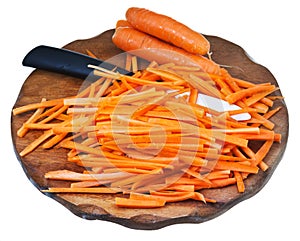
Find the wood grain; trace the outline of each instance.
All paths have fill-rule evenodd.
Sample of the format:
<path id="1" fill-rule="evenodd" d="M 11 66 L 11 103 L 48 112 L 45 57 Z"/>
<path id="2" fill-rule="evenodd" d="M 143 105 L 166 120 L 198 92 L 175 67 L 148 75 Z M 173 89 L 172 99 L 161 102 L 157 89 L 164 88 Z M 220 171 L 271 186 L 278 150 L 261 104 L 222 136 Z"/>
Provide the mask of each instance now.
<path id="1" fill-rule="evenodd" d="M 187 201 L 168 204 L 164 207 L 157 209 L 131 209 L 117 208 L 114 204 L 115 195 L 75 194 L 46 194 L 63 205 L 75 214 L 83 218 L 90 219 L 108 220 L 135 229 L 156 229 L 176 223 L 200 223 L 215 218 L 240 202 L 254 195 L 262 189 L 272 175 L 283 156 L 286 147 L 288 135 L 288 113 L 284 100 L 276 102 L 276 106 L 283 106 L 282 110 L 270 119 L 276 124 L 275 131 L 282 134 L 282 143 L 275 143 L 264 161 L 271 167 L 265 172 L 260 171 L 257 175 L 252 175 L 245 181 L 246 191 L 242 194 L 238 193 L 235 185 L 224 188 L 203 190 L 205 197 L 217 199 L 218 203 L 214 204 L 205 204 L 194 201 Z M 80 167 L 66 161 L 66 150 L 55 148 L 48 150 L 39 148 L 30 154 L 21 158 L 18 154 L 25 146 L 41 134 L 37 131 L 29 133 L 25 138 L 17 138 L 16 131 L 32 113 L 27 113 L 16 116 L 11 116 L 11 125 L 12 137 L 16 155 L 30 181 L 40 190 L 52 186 L 68 186 L 67 182 L 48 180 L 44 179 L 44 173 L 52 170 L 65 169 L 82 171 Z M 14 107 L 20 106 L 31 103 L 38 102 L 43 98 L 51 99 L 69 96 L 77 94 L 83 80 L 58 74 L 35 69 L 25 81 Z M 220 64 L 235 66 L 229 70 L 232 75 L 255 83 L 268 82 L 278 85 L 275 78 L 268 69 L 252 61 L 241 47 L 218 37 L 207 36 L 212 45 L 213 59 Z M 116 48 L 110 40 L 114 30 L 109 30 L 91 39 L 75 41 L 66 45 L 65 48 L 84 53 L 88 49 L 102 59 L 107 59 L 121 53 L 120 49 Z M 255 149 L 262 144 L 258 142 L 250 143 Z M 282 94 L 278 90 L 276 94 Z"/>

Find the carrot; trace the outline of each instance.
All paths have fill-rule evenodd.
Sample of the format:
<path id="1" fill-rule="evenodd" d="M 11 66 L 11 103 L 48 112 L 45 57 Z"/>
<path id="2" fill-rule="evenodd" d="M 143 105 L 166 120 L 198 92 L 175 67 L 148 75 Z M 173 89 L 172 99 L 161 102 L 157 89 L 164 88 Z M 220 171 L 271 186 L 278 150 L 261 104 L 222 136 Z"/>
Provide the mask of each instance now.
<path id="1" fill-rule="evenodd" d="M 149 193 L 153 196 L 161 200 L 168 202 L 175 202 L 187 200 L 193 198 L 195 196 L 194 193 L 195 192 L 174 192 L 170 193 L 166 192 L 159 192 L 153 191 Z M 170 194 L 172 195 L 167 195 Z"/>
<path id="2" fill-rule="evenodd" d="M 31 143 L 24 149 L 19 153 L 22 158 L 24 156 L 31 152 L 36 148 L 42 143 L 54 134 L 52 130 L 50 129 L 51 130 L 46 130 L 43 135 L 42 135 Z"/>
<path id="3" fill-rule="evenodd" d="M 91 193 L 112 194 L 116 193 L 121 192 L 121 189 L 115 188 L 108 188 L 104 187 L 94 188 L 85 188 L 87 187 L 81 188 L 74 187 L 68 188 L 58 188 L 52 187 L 47 190 L 43 190 L 43 192 L 48 193 Z"/>
<path id="4" fill-rule="evenodd" d="M 269 111 L 263 115 L 263 118 L 267 120 L 277 113 L 279 110 L 280 112 L 281 107 L 279 107 L 275 109 Z M 250 126 L 257 127 L 258 127 L 262 124 L 260 123 L 255 123 Z"/>
<path id="5" fill-rule="evenodd" d="M 63 103 L 63 99 L 58 99 L 54 100 L 44 101 L 43 102 L 31 104 L 19 107 L 13 109 L 13 115 L 17 115 L 22 113 L 27 112 L 31 110 L 34 110 L 38 108 L 42 108 L 54 106 L 58 105 Z"/>
<path id="6" fill-rule="evenodd" d="M 25 126 L 31 123 L 33 123 L 37 121 L 40 117 L 40 116 L 43 112 L 45 108 L 46 107 L 40 107 L 42 108 L 37 108 L 33 115 L 27 120 L 17 132 L 17 135 L 20 137 L 24 137 L 27 132 L 28 132 L 29 128 Z M 44 99 L 43 97 L 42 102 L 46 101 L 45 97 Z"/>
<path id="7" fill-rule="evenodd" d="M 86 49 L 87 54 L 91 57 L 96 58 L 98 57 L 92 52 L 90 50 Z"/>
<path id="8" fill-rule="evenodd" d="M 115 201 L 116 206 L 126 208 L 157 208 L 161 207 L 165 205 L 165 201 L 163 200 L 146 200 L 144 199 L 143 201 L 139 200 L 125 198 L 117 197 L 116 196 Z"/>
<path id="9" fill-rule="evenodd" d="M 197 102 L 198 95 L 198 91 L 197 89 L 192 87 L 190 93 L 189 99 L 189 103 L 196 104 Z"/>
<path id="10" fill-rule="evenodd" d="M 105 181 L 111 181 L 122 178 L 130 176 L 131 174 L 120 172 L 116 173 L 98 174 L 89 175 L 91 174 L 84 174 L 70 171 L 66 170 L 61 170 L 57 171 L 52 171 L 48 172 L 45 174 L 45 178 L 50 179 L 62 180 L 75 181 L 83 181 L 81 180 L 88 181 L 100 181 L 98 182 Z"/>
<path id="11" fill-rule="evenodd" d="M 218 161 L 215 166 L 215 169 L 227 170 L 228 169 L 234 171 L 244 172 L 253 173 L 258 173 L 258 168 L 252 166 L 239 163 L 234 162 Z"/>
<path id="12" fill-rule="evenodd" d="M 121 27 L 132 27 L 132 25 L 126 20 L 120 19 L 122 20 L 118 20 L 116 24 L 116 28 Z"/>
<path id="13" fill-rule="evenodd" d="M 249 106 L 254 105 L 252 104 L 256 103 L 261 100 L 266 96 L 270 94 L 274 91 L 276 90 L 276 88 L 272 88 L 268 91 L 258 92 L 258 93 L 253 95 L 246 100 L 245 99 L 245 104 Z"/>
<path id="14" fill-rule="evenodd" d="M 236 178 L 232 177 L 233 178 L 217 179 L 211 181 L 212 183 L 211 187 L 214 188 L 218 188 L 223 187 L 237 183 L 236 182 Z"/>
<path id="15" fill-rule="evenodd" d="M 217 64 L 210 60 L 202 56 L 194 55 L 174 46 L 170 45 L 144 33 L 132 28 L 124 27 L 120 27 L 115 30 L 112 40 L 115 45 L 124 51 L 131 52 L 141 57 L 150 61 L 154 60 L 161 64 L 165 63 L 174 62 L 179 65 L 200 66 L 205 72 L 212 73 L 219 73 L 220 68 Z"/>
<path id="16" fill-rule="evenodd" d="M 187 51 L 196 54 L 204 55 L 208 53 L 210 48 L 210 44 L 208 40 L 201 34 L 197 32 L 192 30 L 188 27 L 167 16 L 155 13 L 146 9 L 133 7 L 127 10 L 126 14 L 126 18 L 130 25 L 139 30 L 148 34 L 156 37 L 172 44 L 186 50 Z"/>
<path id="17" fill-rule="evenodd" d="M 185 25 L 167 16 L 150 11 L 146 9 L 133 7 L 127 10 L 126 14 L 126 18 L 130 25 L 139 30 L 148 34 L 156 37 L 164 41 L 169 42 L 178 47 L 184 49 L 190 53 L 203 55 L 208 53 L 210 48 L 210 44 L 208 40 L 201 34 L 191 29 Z"/>
<path id="18" fill-rule="evenodd" d="M 245 190 L 245 185 L 243 181 L 243 178 L 240 172 L 236 171 L 234 171 L 234 175 L 237 183 L 237 187 L 239 192 L 244 192 Z"/>
<path id="19" fill-rule="evenodd" d="M 255 163 L 257 165 L 262 161 L 269 151 L 273 143 L 273 140 L 267 140 L 257 152 L 255 155 L 256 160 Z"/>
<path id="20" fill-rule="evenodd" d="M 275 85 L 274 87 L 273 85 L 269 86 L 258 85 L 256 86 L 245 89 L 240 90 L 225 97 L 226 100 L 231 104 L 236 102 L 247 96 L 250 96 L 254 94 L 255 93 L 263 92 L 267 91 L 271 91 L 275 89 Z"/>

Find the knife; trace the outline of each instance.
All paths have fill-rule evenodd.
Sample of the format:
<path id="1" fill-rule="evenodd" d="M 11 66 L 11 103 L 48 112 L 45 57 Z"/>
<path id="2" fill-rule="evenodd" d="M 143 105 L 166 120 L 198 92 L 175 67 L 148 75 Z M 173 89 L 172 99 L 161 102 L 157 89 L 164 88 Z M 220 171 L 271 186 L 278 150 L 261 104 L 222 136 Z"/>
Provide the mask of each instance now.
<path id="1" fill-rule="evenodd" d="M 56 48 L 48 46 L 42 45 L 36 47 L 29 52 L 24 58 L 22 64 L 25 66 L 31 67 L 63 74 L 83 79 L 86 79 L 94 70 L 88 67 L 89 64 L 97 66 L 110 70 L 114 69 L 116 67 L 116 71 L 121 74 L 128 75 L 132 75 L 133 73 L 109 63 L 80 53 L 65 49 Z"/>
<path id="2" fill-rule="evenodd" d="M 126 75 L 133 75 L 133 73 L 122 68 L 112 64 L 99 59 L 93 58 L 84 54 L 61 48 L 56 48 L 48 46 L 42 45 L 36 47 L 29 52 L 24 58 L 22 62 L 23 66 L 33 67 L 35 68 L 49 71 L 63 74 L 83 79 L 90 79 L 88 80 L 98 79 L 99 77 L 93 75 L 93 68 L 87 67 L 91 65 L 100 66 L 106 69 L 110 70 L 114 69 L 121 74 Z M 197 103 L 204 106 L 220 112 L 241 109 L 237 105 L 231 104 L 223 100 L 202 94 L 199 94 Z M 251 117 L 249 113 L 243 113 L 239 114 L 230 116 L 237 120 L 241 121 L 245 120 L 249 120 Z"/>

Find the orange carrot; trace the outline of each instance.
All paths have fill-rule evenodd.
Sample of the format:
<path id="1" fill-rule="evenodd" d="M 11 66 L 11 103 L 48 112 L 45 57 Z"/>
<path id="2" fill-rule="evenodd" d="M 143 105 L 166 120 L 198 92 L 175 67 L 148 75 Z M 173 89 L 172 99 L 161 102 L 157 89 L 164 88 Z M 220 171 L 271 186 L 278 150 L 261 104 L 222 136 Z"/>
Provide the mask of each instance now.
<path id="1" fill-rule="evenodd" d="M 166 201 L 157 199 L 158 200 L 146 200 L 144 199 L 143 201 L 139 200 L 126 198 L 117 197 L 116 196 L 115 201 L 116 206 L 126 208 L 157 208 L 161 207 L 165 205 L 165 202 Z"/>
<path id="2" fill-rule="evenodd" d="M 227 170 L 228 169 L 234 171 L 245 172 L 252 173 L 256 173 L 258 172 L 258 168 L 252 166 L 239 163 L 234 162 L 218 161 L 215 166 L 215 169 Z"/>
<path id="3" fill-rule="evenodd" d="M 213 188 L 217 188 L 224 187 L 229 185 L 236 184 L 236 178 L 232 177 L 232 178 L 219 179 L 211 180 L 212 184 L 211 187 Z"/>
<path id="4" fill-rule="evenodd" d="M 255 155 L 256 160 L 255 163 L 257 165 L 262 161 L 269 151 L 273 143 L 273 140 L 267 140 L 257 152 Z"/>
<path id="5" fill-rule="evenodd" d="M 112 194 L 116 193 L 121 192 L 121 189 L 115 188 L 108 188 L 104 187 L 94 188 L 79 187 L 69 188 L 58 188 L 52 187 L 47 190 L 43 190 L 43 192 L 48 193 L 93 193 Z"/>
<path id="6" fill-rule="evenodd" d="M 91 57 L 96 58 L 98 57 L 92 52 L 90 50 L 86 49 L 87 54 Z"/>
<path id="7" fill-rule="evenodd" d="M 17 132 L 17 135 L 20 137 L 24 137 L 25 135 L 28 131 L 29 130 L 28 127 L 25 127 L 27 123 L 28 124 L 33 123 L 39 119 L 41 114 L 43 113 L 45 108 L 43 107 L 41 108 L 37 108 L 35 112 L 22 126 Z M 45 97 L 44 99 L 43 97 L 42 102 L 46 101 Z"/>
<path id="8" fill-rule="evenodd" d="M 129 23 L 135 28 L 150 35 L 154 36 L 164 41 L 169 42 L 192 53 L 197 54 L 203 55 L 208 53 L 210 48 L 210 44 L 206 38 L 201 34 L 197 32 L 192 30 L 183 24 L 178 22 L 171 18 L 167 16 L 155 13 L 146 9 L 133 7 L 127 10 L 126 14 L 126 18 Z"/>
<path id="9" fill-rule="evenodd" d="M 38 108 L 42 108 L 54 106 L 58 105 L 63 103 L 63 99 L 57 99 L 55 100 L 43 101 L 43 102 L 31 104 L 24 106 L 18 107 L 13 110 L 13 114 L 16 115 L 32 110 L 34 110 Z"/>
<path id="10" fill-rule="evenodd" d="M 189 103 L 196 104 L 197 102 L 198 95 L 198 91 L 197 89 L 192 87 L 190 93 L 189 99 Z"/>
<path id="11" fill-rule="evenodd" d="M 97 174 L 91 174 L 93 175 L 88 174 L 84 174 L 66 170 L 61 170 L 59 171 L 52 171 L 48 172 L 45 174 L 45 178 L 50 179 L 66 180 L 73 181 L 100 181 L 98 182 L 107 181 L 111 181 L 122 178 L 130 176 L 132 174 L 120 172 L 116 173 L 111 173 L 103 174 L 105 173 Z"/>
<path id="12" fill-rule="evenodd" d="M 136 55 L 150 61 L 154 60 L 160 64 L 174 62 L 179 65 L 200 66 L 205 72 L 212 73 L 219 73 L 220 68 L 217 64 L 210 60 L 202 56 L 194 55 L 174 46 L 170 45 L 144 33 L 132 28 L 124 27 L 120 27 L 115 30 L 112 40 L 115 45 L 125 51 L 132 51 Z"/>
<path id="13" fill-rule="evenodd" d="M 236 180 L 237 186 L 239 192 L 244 192 L 245 190 L 245 186 L 243 180 L 243 178 L 240 172 L 236 171 L 234 171 L 234 175 Z"/>
<path id="14" fill-rule="evenodd" d="M 52 130 L 50 129 L 51 130 L 46 130 L 43 135 L 42 135 L 31 143 L 24 149 L 19 153 L 21 157 L 26 155 L 31 152 L 36 148 L 42 143 L 54 134 Z"/>
<path id="15" fill-rule="evenodd" d="M 275 88 L 276 87 L 272 85 L 270 86 L 257 85 L 257 86 L 252 87 L 245 89 L 240 90 L 227 96 L 226 97 L 225 99 L 231 104 L 236 102 L 247 96 L 250 96 L 254 94 L 255 93 L 263 92 L 268 91 L 274 90 Z"/>
<path id="16" fill-rule="evenodd" d="M 116 24 L 116 28 L 121 27 L 132 27 L 132 25 L 126 20 L 120 19 L 122 20 L 118 20 Z"/>
<path id="17" fill-rule="evenodd" d="M 161 192 L 153 191 L 149 193 L 153 196 L 161 200 L 168 202 L 175 202 L 187 200 L 193 198 L 195 196 L 194 193 L 195 192 L 171 192 L 173 193 L 165 192 Z"/>

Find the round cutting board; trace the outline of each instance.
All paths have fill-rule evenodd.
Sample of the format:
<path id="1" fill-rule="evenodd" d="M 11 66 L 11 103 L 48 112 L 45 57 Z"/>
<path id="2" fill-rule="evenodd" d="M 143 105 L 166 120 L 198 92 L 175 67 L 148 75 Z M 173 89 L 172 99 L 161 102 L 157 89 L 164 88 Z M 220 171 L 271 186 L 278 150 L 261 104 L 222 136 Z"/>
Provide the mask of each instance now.
<path id="1" fill-rule="evenodd" d="M 282 109 L 270 119 L 276 124 L 275 131 L 282 135 L 282 143 L 275 143 L 264 161 L 271 167 L 265 172 L 259 171 L 258 175 L 251 175 L 245 180 L 246 190 L 243 194 L 238 193 L 235 185 L 217 189 L 207 189 L 202 192 L 206 197 L 215 199 L 219 202 L 213 204 L 209 203 L 205 204 L 201 202 L 191 200 L 168 204 L 162 208 L 148 209 L 129 209 L 116 207 L 114 203 L 115 195 L 107 194 L 45 194 L 59 202 L 75 214 L 83 218 L 90 219 L 108 220 L 134 229 L 156 229 L 176 223 L 200 223 L 215 218 L 240 202 L 254 195 L 262 189 L 274 172 L 282 157 L 286 147 L 288 135 L 288 114 L 286 106 L 283 100 L 276 100 L 274 108 L 282 105 Z M 39 148 L 24 157 L 20 157 L 18 153 L 41 134 L 39 131 L 32 131 L 23 138 L 17 137 L 16 132 L 32 113 L 26 113 L 11 117 L 12 137 L 16 155 L 30 181 L 35 185 L 38 190 L 43 190 L 50 186 L 68 186 L 67 182 L 48 180 L 44 178 L 44 174 L 49 171 L 64 169 L 82 171 L 80 167 L 66 160 L 67 151 L 61 148 L 54 148 L 47 150 Z M 77 94 L 83 80 L 59 74 L 40 70 L 34 70 L 25 81 L 17 99 L 14 108 L 31 103 L 40 102 L 42 98 L 51 99 L 66 97 Z M 228 70 L 233 76 L 256 83 L 269 82 L 278 86 L 277 82 L 268 69 L 252 61 L 244 50 L 239 46 L 221 38 L 213 36 L 206 36 L 210 42 L 214 61 L 227 66 L 236 66 Z M 97 36 L 89 39 L 75 41 L 67 44 L 64 48 L 83 53 L 88 49 L 101 59 L 108 59 L 123 52 L 112 44 L 111 38 L 114 30 L 109 30 Z M 251 146 L 257 147 L 262 144 L 258 142 L 252 142 Z M 281 94 L 279 90 L 275 94 Z"/>

